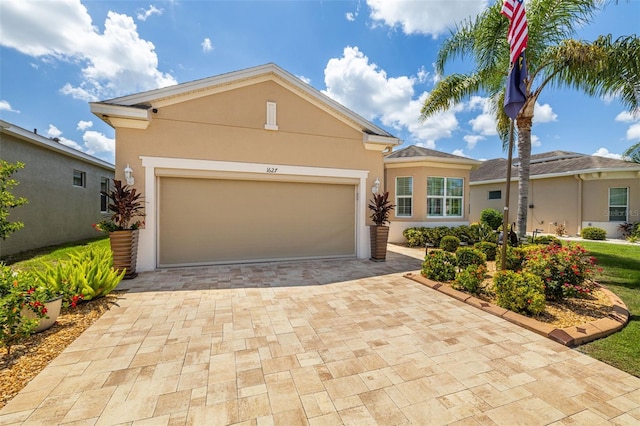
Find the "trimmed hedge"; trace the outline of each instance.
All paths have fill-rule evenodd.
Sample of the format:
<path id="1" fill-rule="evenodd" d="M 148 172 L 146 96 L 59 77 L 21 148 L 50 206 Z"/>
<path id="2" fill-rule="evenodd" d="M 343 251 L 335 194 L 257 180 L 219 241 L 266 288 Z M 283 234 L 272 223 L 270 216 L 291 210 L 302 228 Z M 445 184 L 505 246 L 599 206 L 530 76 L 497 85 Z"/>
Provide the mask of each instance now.
<path id="1" fill-rule="evenodd" d="M 581 231 L 581 236 L 583 239 L 594 240 L 605 240 L 607 233 L 604 229 L 596 227 L 586 227 Z"/>

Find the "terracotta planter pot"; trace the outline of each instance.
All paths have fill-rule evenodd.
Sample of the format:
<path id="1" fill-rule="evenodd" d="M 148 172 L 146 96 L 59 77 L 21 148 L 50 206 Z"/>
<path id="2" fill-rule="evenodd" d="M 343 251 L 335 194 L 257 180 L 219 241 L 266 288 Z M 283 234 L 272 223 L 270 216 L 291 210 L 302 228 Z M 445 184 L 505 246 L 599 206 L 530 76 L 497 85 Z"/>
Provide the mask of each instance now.
<path id="1" fill-rule="evenodd" d="M 43 303 L 47 311 L 44 317 L 39 319 L 38 327 L 35 330 L 36 333 L 46 330 L 52 326 L 55 322 L 60 313 L 62 304 L 62 296 Z M 24 318 L 29 319 L 35 319 L 39 317 L 32 310 L 27 308 L 23 308 L 21 313 Z"/>
<path id="2" fill-rule="evenodd" d="M 387 226 L 379 226 L 372 225 L 370 228 L 371 252 L 371 260 L 381 262 L 386 261 L 387 241 L 388 241 L 389 227 Z"/>
<path id="3" fill-rule="evenodd" d="M 125 230 L 121 231 L 109 232 L 110 243 L 113 259 L 113 267 L 119 271 L 126 270 L 124 277 L 124 279 L 131 279 L 137 277 L 136 269 L 138 242 L 138 230 Z"/>

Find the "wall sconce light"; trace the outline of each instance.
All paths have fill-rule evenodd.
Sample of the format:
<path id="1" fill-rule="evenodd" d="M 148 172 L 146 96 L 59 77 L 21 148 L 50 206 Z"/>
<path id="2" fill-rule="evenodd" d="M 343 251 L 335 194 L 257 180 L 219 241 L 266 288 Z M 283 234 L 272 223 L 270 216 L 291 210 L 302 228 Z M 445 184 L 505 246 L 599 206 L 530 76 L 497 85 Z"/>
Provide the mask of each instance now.
<path id="1" fill-rule="evenodd" d="M 128 186 L 129 185 L 133 185 L 134 183 L 133 171 L 130 167 L 128 163 L 124 170 L 125 180 Z"/>
<path id="2" fill-rule="evenodd" d="M 378 194 L 380 186 L 380 182 L 378 178 L 375 179 L 377 180 L 375 180 L 371 190 L 373 194 Z"/>

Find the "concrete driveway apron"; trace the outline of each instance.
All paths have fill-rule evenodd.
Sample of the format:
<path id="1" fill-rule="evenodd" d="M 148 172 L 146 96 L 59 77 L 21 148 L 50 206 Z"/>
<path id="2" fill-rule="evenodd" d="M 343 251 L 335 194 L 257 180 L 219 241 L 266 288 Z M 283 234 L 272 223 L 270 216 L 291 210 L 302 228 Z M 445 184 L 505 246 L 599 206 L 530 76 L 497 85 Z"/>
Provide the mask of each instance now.
<path id="1" fill-rule="evenodd" d="M 85 332 L 0 411 L 0 424 L 154 425 L 215 424 L 269 425 L 460 424 L 506 425 L 523 424 L 640 424 L 640 379 L 402 277 L 402 272 L 419 270 L 421 252 L 391 245 L 386 263 L 355 259 L 169 269 L 140 274 L 135 280 L 124 282 L 131 290 L 121 295 L 117 304 Z"/>

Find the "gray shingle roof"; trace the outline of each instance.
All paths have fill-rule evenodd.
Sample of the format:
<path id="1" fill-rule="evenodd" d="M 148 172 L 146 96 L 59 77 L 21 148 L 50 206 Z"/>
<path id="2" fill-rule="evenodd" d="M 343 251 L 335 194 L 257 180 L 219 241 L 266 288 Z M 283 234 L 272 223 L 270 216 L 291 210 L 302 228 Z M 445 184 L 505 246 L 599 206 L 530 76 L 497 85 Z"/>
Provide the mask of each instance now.
<path id="1" fill-rule="evenodd" d="M 412 145 L 405 148 L 395 151 L 384 158 L 390 159 L 393 158 L 401 158 L 424 157 L 435 157 L 444 158 L 459 159 L 463 160 L 464 159 L 468 160 L 468 158 L 430 149 Z"/>
<path id="2" fill-rule="evenodd" d="M 558 174 L 574 175 L 583 172 L 601 170 L 621 170 L 640 171 L 640 164 L 622 160 L 582 154 L 566 151 L 553 151 L 537 154 L 531 156 L 530 177 Z M 484 161 L 481 166 L 470 172 L 470 182 L 479 182 L 484 181 L 506 179 L 507 160 L 503 158 Z M 516 179 L 519 175 L 518 168 L 518 158 L 513 158 L 512 177 Z"/>

